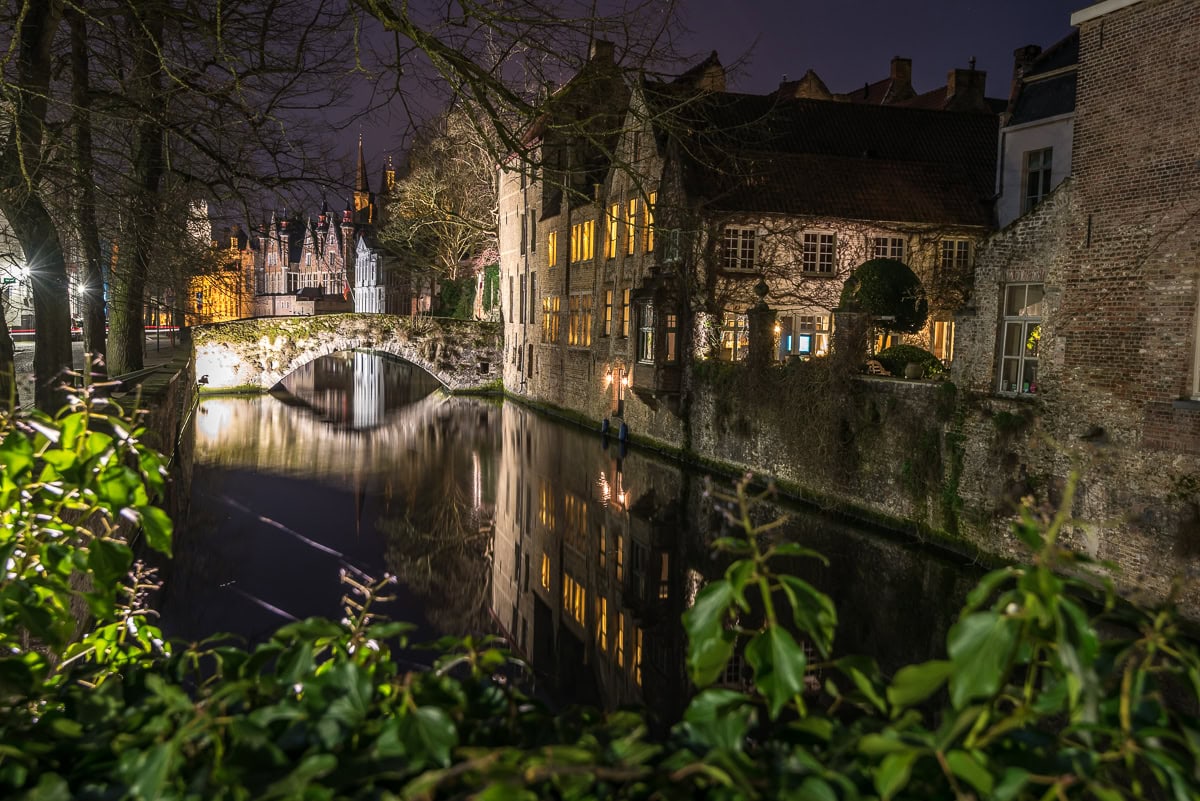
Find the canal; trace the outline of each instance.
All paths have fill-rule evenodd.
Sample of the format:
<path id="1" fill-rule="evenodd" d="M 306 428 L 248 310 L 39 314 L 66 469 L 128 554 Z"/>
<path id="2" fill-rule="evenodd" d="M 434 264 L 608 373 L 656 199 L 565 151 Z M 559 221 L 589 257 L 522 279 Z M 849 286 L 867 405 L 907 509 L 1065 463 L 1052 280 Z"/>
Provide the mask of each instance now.
<path id="1" fill-rule="evenodd" d="M 706 493 L 705 476 L 635 448 L 627 451 L 595 434 L 495 399 L 446 397 L 423 370 L 370 352 L 347 352 L 319 359 L 284 380 L 285 389 L 264 397 L 206 397 L 197 411 L 191 509 L 167 573 L 161 607 L 166 632 L 191 641 L 224 631 L 256 643 L 285 622 L 316 615 L 341 618 L 341 570 L 400 579 L 386 613 L 417 625 L 415 640 L 431 640 L 444 634 L 502 634 L 532 666 L 539 694 L 608 707 L 648 701 L 663 717 L 674 717 L 687 699 L 681 614 L 704 583 L 721 575 L 725 566 L 705 545 L 723 532 L 723 519 Z M 798 561 L 788 567 L 833 597 L 839 613 L 836 654 L 869 654 L 887 671 L 940 653 L 946 630 L 976 576 L 970 568 L 922 548 L 803 508 L 781 506 L 759 510 L 764 520 L 787 513 L 784 535 L 824 553 L 830 562 Z M 733 686 L 746 681 L 745 667 L 734 663 L 724 679 Z M 421 662 L 421 652 L 404 652 L 401 658 Z"/>

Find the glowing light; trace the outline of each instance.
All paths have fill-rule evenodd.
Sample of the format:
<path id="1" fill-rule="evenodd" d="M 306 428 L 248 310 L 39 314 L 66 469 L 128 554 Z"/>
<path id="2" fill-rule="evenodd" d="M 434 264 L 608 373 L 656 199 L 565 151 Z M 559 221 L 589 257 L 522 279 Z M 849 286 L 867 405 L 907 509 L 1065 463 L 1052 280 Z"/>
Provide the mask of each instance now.
<path id="1" fill-rule="evenodd" d="M 613 378 L 611 370 L 604 375 L 604 381 L 606 385 L 611 385 Z"/>
<path id="2" fill-rule="evenodd" d="M 776 336 L 780 336 L 782 330 L 780 324 L 776 323 L 773 328 L 773 331 Z"/>
<path id="3" fill-rule="evenodd" d="M 629 385 L 629 378 L 627 377 L 622 377 L 621 382 L 622 387 L 626 387 L 626 389 Z"/>

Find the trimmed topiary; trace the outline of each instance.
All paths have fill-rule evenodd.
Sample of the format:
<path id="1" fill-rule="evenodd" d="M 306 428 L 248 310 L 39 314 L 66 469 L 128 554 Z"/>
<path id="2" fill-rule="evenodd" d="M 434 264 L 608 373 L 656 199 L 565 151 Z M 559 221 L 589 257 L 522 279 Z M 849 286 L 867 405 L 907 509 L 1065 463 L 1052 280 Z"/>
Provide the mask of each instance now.
<path id="1" fill-rule="evenodd" d="M 922 377 L 926 378 L 935 376 L 945 372 L 945 368 L 941 362 L 935 355 L 924 349 L 913 345 L 899 344 L 880 351 L 875 357 L 883 367 L 895 376 L 904 376 L 906 364 L 913 363 L 919 364 L 923 367 Z"/>

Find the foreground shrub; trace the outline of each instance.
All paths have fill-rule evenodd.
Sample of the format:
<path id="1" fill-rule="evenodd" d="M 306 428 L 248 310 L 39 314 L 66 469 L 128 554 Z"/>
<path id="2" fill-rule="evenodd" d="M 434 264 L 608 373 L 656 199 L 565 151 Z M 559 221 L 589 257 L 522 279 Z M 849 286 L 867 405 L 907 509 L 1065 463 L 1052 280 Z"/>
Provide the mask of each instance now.
<path id="1" fill-rule="evenodd" d="M 946 656 L 883 676 L 869 659 L 835 654 L 837 614 L 829 598 L 804 581 L 775 569 L 779 558 L 821 557 L 796 543 L 771 541 L 772 524 L 756 527 L 745 483 L 733 493 L 709 492 L 733 532 L 713 545 L 733 560 L 722 578 L 703 587 L 682 619 L 690 638 L 686 669 L 698 690 L 683 718 L 664 739 L 650 740 L 641 712 L 551 711 L 498 677 L 511 659 L 492 642 L 450 638 L 435 644 L 442 656 L 428 672 L 402 672 L 389 654 L 409 628 L 374 616 L 392 582 L 347 574 L 344 621 L 309 620 L 285 626 L 252 651 L 215 641 L 163 648 L 138 599 L 147 582 L 114 524 L 123 517 L 139 518 L 151 545 L 166 550 L 169 528 L 151 502 L 162 477 L 158 458 L 138 444 L 139 430 L 121 415 L 107 417 L 85 398 L 62 416 L 1 419 L 5 573 L 0 589 L 5 650 L 0 663 L 0 796 L 32 799 L 537 798 L 1053 799 L 1196 798 L 1198 782 L 1200 665 L 1195 645 L 1181 635 L 1173 613 L 1121 607 L 1091 561 L 1058 545 L 1066 514 L 1039 521 L 1027 512 L 1015 532 L 1034 554 L 1030 565 L 1004 567 L 983 576 L 947 637 Z M 738 652 L 753 670 L 753 688 L 745 693 L 712 686 Z M 86 600 L 96 622 L 82 638 L 74 636 L 70 608 L 77 599 Z M 1063 509 L 1071 508 L 1074 483 L 1066 488 Z"/>

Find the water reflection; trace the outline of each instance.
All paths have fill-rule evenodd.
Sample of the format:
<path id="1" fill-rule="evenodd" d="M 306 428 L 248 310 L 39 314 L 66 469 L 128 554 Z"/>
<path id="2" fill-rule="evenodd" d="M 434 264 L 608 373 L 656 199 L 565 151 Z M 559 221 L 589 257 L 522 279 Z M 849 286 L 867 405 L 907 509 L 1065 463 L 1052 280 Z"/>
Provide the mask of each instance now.
<path id="1" fill-rule="evenodd" d="M 401 577 L 400 597 L 390 614 L 417 622 L 425 634 L 503 633 L 535 669 L 539 692 L 555 698 L 612 706 L 648 700 L 665 719 L 677 715 L 689 693 L 683 666 L 685 639 L 679 619 L 700 588 L 725 570 L 705 546 L 724 525 L 704 493 L 703 478 L 643 453 L 604 449 L 597 435 L 548 420 L 518 406 L 432 394 L 392 406 L 393 390 L 413 368 L 355 358 L 313 368 L 313 377 L 291 384 L 306 396 L 302 404 L 273 397 L 206 399 L 198 417 L 192 516 L 167 588 L 167 627 L 189 638 L 227 629 L 259 638 L 289 616 L 338 615 L 337 568 L 349 564 L 376 576 L 386 569 Z M 872 654 L 887 671 L 935 653 L 972 577 L 959 566 L 811 512 L 794 510 L 785 533 L 828 555 L 830 565 L 801 561 L 788 567 L 833 596 L 841 615 L 837 652 Z M 736 661 L 723 679 L 730 686 L 744 683 L 745 667 Z M 339 408 L 348 412 L 344 425 L 326 423 Z"/>

